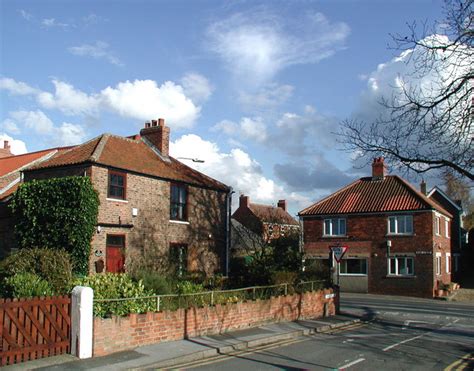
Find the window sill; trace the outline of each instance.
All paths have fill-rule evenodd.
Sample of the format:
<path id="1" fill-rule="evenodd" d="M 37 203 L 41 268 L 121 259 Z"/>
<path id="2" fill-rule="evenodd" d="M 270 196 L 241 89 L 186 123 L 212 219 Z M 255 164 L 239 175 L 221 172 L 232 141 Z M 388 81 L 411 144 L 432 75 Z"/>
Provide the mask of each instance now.
<path id="1" fill-rule="evenodd" d="M 387 236 L 385 237 L 412 237 L 416 235 L 415 233 L 390 233 L 385 235 Z"/>
<path id="2" fill-rule="evenodd" d="M 349 237 L 346 235 L 323 235 L 322 238 L 327 238 L 331 239 L 336 238 L 340 238 L 345 239 Z"/>
<path id="3" fill-rule="evenodd" d="M 368 276 L 367 274 L 357 273 L 340 273 L 341 278 L 343 276 L 363 277 L 367 277 Z"/>
<path id="4" fill-rule="evenodd" d="M 191 224 L 187 221 L 173 220 L 169 220 L 170 223 L 181 224 L 186 225 L 188 225 Z"/>
<path id="5" fill-rule="evenodd" d="M 128 203 L 128 200 L 119 199 L 111 198 L 107 197 L 106 200 L 109 201 L 124 203 Z"/>
<path id="6" fill-rule="evenodd" d="M 385 278 L 394 279 L 413 279 L 418 277 L 415 275 L 386 275 Z"/>

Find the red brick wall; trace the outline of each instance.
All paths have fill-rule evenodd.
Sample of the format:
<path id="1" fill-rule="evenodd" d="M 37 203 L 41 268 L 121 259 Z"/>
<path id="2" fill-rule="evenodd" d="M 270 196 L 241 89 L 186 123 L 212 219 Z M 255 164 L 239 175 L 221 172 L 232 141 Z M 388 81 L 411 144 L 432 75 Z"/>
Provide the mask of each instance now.
<path id="1" fill-rule="evenodd" d="M 325 295 L 332 293 L 332 288 L 320 291 L 286 296 L 274 297 L 268 300 L 261 300 L 199 308 L 183 309 L 176 311 L 166 311 L 157 313 L 137 314 L 132 314 L 127 317 L 114 317 L 106 319 L 94 318 L 94 335 L 93 356 L 100 356 L 144 345 L 168 341 L 179 340 L 184 338 L 223 333 L 228 331 L 259 326 L 268 323 L 290 321 L 299 319 L 320 317 L 324 315 L 324 305 L 328 306 L 328 314 L 335 315 L 334 299 L 325 299 Z"/>
<path id="2" fill-rule="evenodd" d="M 307 256 L 329 257 L 329 247 L 339 244 L 348 246 L 347 255 L 368 257 L 368 293 L 432 297 L 437 284 L 437 280 L 441 280 L 446 283 L 450 280 L 449 274 L 444 273 L 437 277 L 434 271 L 435 257 L 435 252 L 442 252 L 442 271 L 445 272 L 445 254 L 450 251 L 450 239 L 445 237 L 443 220 L 441 236 L 434 236 L 434 212 L 428 211 L 419 213 L 413 213 L 414 234 L 409 236 L 388 235 L 388 229 L 387 225 L 388 215 L 363 215 L 347 217 L 347 236 L 338 238 L 328 237 L 323 237 L 323 218 L 304 219 L 304 249 Z M 387 239 L 392 242 L 390 255 L 403 254 L 413 256 L 415 260 L 415 275 L 411 277 L 398 277 L 388 276 L 387 261 Z"/>

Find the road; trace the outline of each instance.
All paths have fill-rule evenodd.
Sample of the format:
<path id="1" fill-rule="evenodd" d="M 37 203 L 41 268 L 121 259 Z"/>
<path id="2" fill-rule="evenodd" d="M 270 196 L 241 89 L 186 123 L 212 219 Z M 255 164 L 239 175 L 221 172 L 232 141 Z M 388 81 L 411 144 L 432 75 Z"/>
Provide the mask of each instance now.
<path id="1" fill-rule="evenodd" d="M 276 344 L 247 352 L 224 355 L 206 361 L 181 365 L 180 368 L 200 370 L 267 370 L 282 369 L 291 370 L 310 369 L 314 370 L 337 369 L 366 370 L 474 370 L 474 305 L 422 299 L 354 294 L 343 294 L 341 298 L 341 311 L 364 318 L 362 323 L 335 332 L 301 337 L 285 343 Z"/>

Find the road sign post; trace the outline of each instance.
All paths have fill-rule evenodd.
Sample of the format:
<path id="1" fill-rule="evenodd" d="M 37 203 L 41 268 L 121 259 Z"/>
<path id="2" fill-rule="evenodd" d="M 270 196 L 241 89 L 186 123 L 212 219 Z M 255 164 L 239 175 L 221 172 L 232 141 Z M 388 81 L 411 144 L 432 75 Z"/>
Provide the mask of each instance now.
<path id="1" fill-rule="evenodd" d="M 339 280 L 340 262 L 348 248 L 348 246 L 332 246 L 330 247 L 329 248 L 331 253 L 330 256 L 331 256 L 336 260 L 337 264 L 336 268 L 337 272 L 337 284 L 339 287 Z"/>

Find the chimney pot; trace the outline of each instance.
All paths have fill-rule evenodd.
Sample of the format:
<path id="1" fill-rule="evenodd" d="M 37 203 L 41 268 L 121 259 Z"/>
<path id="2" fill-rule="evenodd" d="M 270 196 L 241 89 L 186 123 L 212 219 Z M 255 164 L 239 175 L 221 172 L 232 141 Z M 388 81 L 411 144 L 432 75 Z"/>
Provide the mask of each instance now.
<path id="1" fill-rule="evenodd" d="M 156 127 L 157 125 L 157 120 L 153 120 L 151 121 L 152 123 L 152 127 Z"/>
<path id="2" fill-rule="evenodd" d="M 279 205 L 277 206 L 285 211 L 287 211 L 287 201 L 285 200 L 279 200 L 277 205 Z"/>
<path id="3" fill-rule="evenodd" d="M 8 140 L 4 140 L 4 149 L 10 149 L 9 141 Z"/>
<path id="4" fill-rule="evenodd" d="M 145 128 L 150 128 L 151 125 L 150 122 L 145 122 Z"/>
<path id="5" fill-rule="evenodd" d="M 249 197 L 242 194 L 239 199 L 239 207 L 244 207 L 248 208 L 249 206 Z"/>
<path id="6" fill-rule="evenodd" d="M 158 120 L 158 124 L 159 126 L 163 126 L 163 127 L 165 126 L 165 122 L 164 118 L 159 118 Z"/>
<path id="7" fill-rule="evenodd" d="M 373 180 L 384 179 L 384 178 L 387 173 L 387 167 L 384 162 L 384 158 L 382 157 L 376 157 L 378 158 L 374 158 L 372 166 L 372 176 Z"/>

